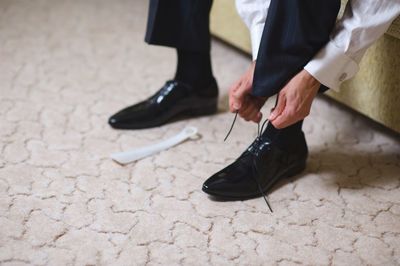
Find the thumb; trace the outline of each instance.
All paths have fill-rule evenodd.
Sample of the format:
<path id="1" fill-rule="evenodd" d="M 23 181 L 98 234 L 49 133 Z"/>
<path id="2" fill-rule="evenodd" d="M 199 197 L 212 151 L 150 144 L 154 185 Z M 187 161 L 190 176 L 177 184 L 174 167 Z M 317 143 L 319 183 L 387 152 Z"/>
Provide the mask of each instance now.
<path id="1" fill-rule="evenodd" d="M 269 120 L 273 121 L 278 116 L 282 113 L 286 105 L 286 99 L 285 94 L 281 93 L 279 93 L 278 96 L 278 102 L 272 113 L 270 114 L 269 119 Z"/>

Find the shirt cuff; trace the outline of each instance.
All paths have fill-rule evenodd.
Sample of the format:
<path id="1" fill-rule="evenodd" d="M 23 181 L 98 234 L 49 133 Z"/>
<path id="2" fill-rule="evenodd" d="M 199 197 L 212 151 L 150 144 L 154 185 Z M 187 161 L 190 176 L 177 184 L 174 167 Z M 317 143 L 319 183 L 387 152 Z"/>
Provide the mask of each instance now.
<path id="1" fill-rule="evenodd" d="M 340 84 L 344 81 L 351 78 L 358 72 L 359 68 L 358 63 L 348 56 L 333 43 L 333 41 L 329 41 L 327 45 L 318 52 L 314 57 L 304 68 L 308 72 L 322 84 L 334 90 L 339 91 Z"/>
<path id="2" fill-rule="evenodd" d="M 251 26 L 250 33 L 251 38 L 252 54 L 253 61 L 257 59 L 258 53 L 258 52 L 260 45 L 264 27 L 265 24 L 263 23 L 259 24 L 256 24 Z"/>

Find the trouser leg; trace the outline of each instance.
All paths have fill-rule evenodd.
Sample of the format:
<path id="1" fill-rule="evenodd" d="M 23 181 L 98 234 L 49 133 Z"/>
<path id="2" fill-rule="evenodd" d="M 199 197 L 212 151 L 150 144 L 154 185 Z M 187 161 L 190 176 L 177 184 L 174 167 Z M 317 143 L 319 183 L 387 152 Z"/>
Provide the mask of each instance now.
<path id="1" fill-rule="evenodd" d="M 323 46 L 329 41 L 329 37 L 335 23 L 340 6 L 340 0 L 327 0 L 323 1 L 311 0 L 272 0 L 270 6 L 262 37 L 257 59 L 253 84 L 253 94 L 257 96 L 265 96 L 269 97 L 278 93 L 287 82 L 304 67 Z"/>
<path id="2" fill-rule="evenodd" d="M 195 89 L 202 90 L 214 82 L 212 71 L 210 49 L 209 13 L 212 5 L 212 0 L 170 0 L 166 1 L 160 0 L 151 0 L 150 3 L 146 35 L 145 39 L 147 43 L 177 48 L 177 61 L 176 74 L 174 79 L 189 85 Z"/>
<path id="3" fill-rule="evenodd" d="M 208 52 L 210 48 L 209 14 L 212 4 L 212 0 L 150 0 L 148 19 L 145 41 L 150 44 L 153 44 L 172 47 L 188 51 L 199 52 Z"/>
<path id="4" fill-rule="evenodd" d="M 269 10 L 259 50 L 258 55 L 253 83 L 253 89 L 252 93 L 257 96 L 265 96 L 269 97 L 278 93 L 291 78 L 298 73 L 329 40 L 329 36 L 334 26 L 338 12 L 340 8 L 340 0 L 327 0 L 323 1 L 311 0 L 272 0 Z M 292 146 L 291 141 L 296 139 L 297 136 L 302 133 L 301 128 L 304 121 L 300 121 L 284 129 L 279 130 L 273 127 L 271 123 L 268 126 L 265 134 L 273 135 L 281 146 Z M 327 91 L 327 87 L 321 85 L 320 92 Z"/>

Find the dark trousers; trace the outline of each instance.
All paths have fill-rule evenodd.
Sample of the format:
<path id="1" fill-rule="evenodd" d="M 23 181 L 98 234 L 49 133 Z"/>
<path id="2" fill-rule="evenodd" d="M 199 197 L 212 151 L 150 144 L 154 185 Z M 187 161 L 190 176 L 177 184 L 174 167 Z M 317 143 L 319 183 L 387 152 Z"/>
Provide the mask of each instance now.
<path id="1" fill-rule="evenodd" d="M 258 55 L 253 83 L 253 94 L 257 96 L 264 96 L 269 97 L 277 93 L 294 75 L 298 73 L 329 40 L 329 36 L 335 22 L 340 6 L 340 0 L 272 0 L 269 9 L 263 33 Z M 146 36 L 145 39 L 147 43 L 168 46 L 189 51 L 198 51 L 202 52 L 210 50 L 209 12 L 212 4 L 212 0 L 150 0 L 150 4 Z M 320 92 L 327 90 L 326 86 L 321 86 Z"/>
<path id="2" fill-rule="evenodd" d="M 145 40 L 148 44 L 153 44 L 172 47 L 179 49 L 196 52 L 208 52 L 210 48 L 209 14 L 212 4 L 212 0 L 150 0 L 147 29 Z"/>

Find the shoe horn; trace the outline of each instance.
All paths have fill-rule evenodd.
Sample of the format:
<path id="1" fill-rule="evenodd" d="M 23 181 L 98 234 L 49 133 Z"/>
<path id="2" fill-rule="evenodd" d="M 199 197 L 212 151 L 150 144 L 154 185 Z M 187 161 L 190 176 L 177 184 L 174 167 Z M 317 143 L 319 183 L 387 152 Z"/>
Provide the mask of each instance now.
<path id="1" fill-rule="evenodd" d="M 151 145 L 136 149 L 131 151 L 116 153 L 111 154 L 111 158 L 115 161 L 121 164 L 127 164 L 138 160 L 155 154 L 168 149 L 196 135 L 198 131 L 196 127 L 185 127 L 181 132 L 174 136 L 161 142 Z"/>

